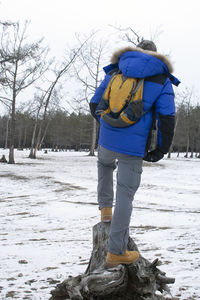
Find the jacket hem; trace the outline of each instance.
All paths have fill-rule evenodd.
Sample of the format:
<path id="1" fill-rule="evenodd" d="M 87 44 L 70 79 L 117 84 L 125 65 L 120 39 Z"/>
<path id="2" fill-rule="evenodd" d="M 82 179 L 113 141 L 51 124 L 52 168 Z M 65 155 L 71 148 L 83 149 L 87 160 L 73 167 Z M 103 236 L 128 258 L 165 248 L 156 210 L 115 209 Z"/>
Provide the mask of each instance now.
<path id="1" fill-rule="evenodd" d="M 145 153 L 141 153 L 129 151 L 121 149 L 118 149 L 118 148 L 103 144 L 104 143 L 97 143 L 101 146 L 111 151 L 112 151 L 128 155 L 141 157 L 142 159 L 145 155 Z"/>

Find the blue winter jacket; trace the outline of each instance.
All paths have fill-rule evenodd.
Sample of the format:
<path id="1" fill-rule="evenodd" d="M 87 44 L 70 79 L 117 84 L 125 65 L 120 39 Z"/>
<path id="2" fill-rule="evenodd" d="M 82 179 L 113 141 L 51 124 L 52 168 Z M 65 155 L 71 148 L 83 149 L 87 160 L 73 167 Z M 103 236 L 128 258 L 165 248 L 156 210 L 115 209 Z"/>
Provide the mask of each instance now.
<path id="1" fill-rule="evenodd" d="M 113 70 L 119 69 L 126 77 L 144 78 L 143 101 L 143 107 L 144 111 L 147 111 L 137 123 L 131 126 L 124 128 L 119 128 L 111 126 L 100 118 L 100 130 L 98 144 L 110 150 L 121 153 L 143 157 L 145 156 L 147 140 L 152 123 L 152 107 L 154 103 L 156 118 L 158 121 L 158 147 L 163 153 L 167 153 L 172 141 L 174 129 L 174 118 L 175 114 L 174 93 L 172 86 L 173 83 L 178 86 L 179 82 L 174 76 L 170 75 L 173 70 L 171 64 L 168 59 L 164 56 L 155 52 L 143 50 L 139 48 L 133 48 L 129 47 L 118 50 L 114 53 L 111 59 L 112 64 L 103 68 L 106 74 L 104 79 L 96 91 L 90 102 L 90 107 L 92 115 L 98 119 L 95 113 L 96 108 L 101 99 L 106 88 L 112 76 Z"/>

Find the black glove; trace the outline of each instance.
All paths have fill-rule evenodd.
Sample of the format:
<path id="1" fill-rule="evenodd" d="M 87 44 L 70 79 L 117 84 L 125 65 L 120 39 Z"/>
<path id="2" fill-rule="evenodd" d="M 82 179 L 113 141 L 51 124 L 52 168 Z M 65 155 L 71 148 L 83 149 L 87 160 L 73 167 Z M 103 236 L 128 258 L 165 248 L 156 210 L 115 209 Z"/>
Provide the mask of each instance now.
<path id="1" fill-rule="evenodd" d="M 156 148 L 156 149 L 152 151 L 147 153 L 145 157 L 142 159 L 149 162 L 156 162 L 160 160 L 164 157 L 164 153 L 158 148 Z"/>

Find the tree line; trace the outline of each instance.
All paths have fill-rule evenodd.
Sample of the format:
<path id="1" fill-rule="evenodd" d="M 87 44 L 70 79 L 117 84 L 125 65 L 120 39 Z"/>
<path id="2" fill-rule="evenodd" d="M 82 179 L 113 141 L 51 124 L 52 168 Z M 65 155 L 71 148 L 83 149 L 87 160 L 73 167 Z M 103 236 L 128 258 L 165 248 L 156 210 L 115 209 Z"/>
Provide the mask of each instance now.
<path id="1" fill-rule="evenodd" d="M 96 120 L 91 117 L 89 111 L 89 101 L 103 78 L 102 66 L 108 61 L 108 42 L 96 39 L 96 33 L 92 32 L 86 37 L 77 36 L 75 47 L 66 48 L 62 58 L 51 57 L 50 51 L 43 38 L 32 42 L 29 37 L 29 21 L 24 23 L 0 22 L 0 34 L 1 38 L 0 51 L 0 103 L 6 113 L 0 115 L 0 147 L 9 148 L 9 163 L 15 163 L 14 154 L 14 149 L 30 148 L 29 158 L 36 158 L 38 150 L 42 147 L 56 149 L 89 149 L 90 155 L 94 155 L 98 134 L 98 126 Z M 169 155 L 173 151 L 181 152 L 185 151 L 187 157 L 189 152 L 200 153 L 200 129 L 198 120 L 200 116 L 199 105 L 192 104 L 194 96 L 192 90 L 186 90 L 177 96 L 177 109 L 175 135 Z M 141 38 L 130 27 L 124 31 L 119 28 L 119 32 L 124 34 L 119 38 L 135 45 Z M 67 92 L 74 90 L 72 94 Z"/>
<path id="2" fill-rule="evenodd" d="M 174 151 L 178 153 L 179 156 L 179 152 L 185 152 L 185 157 L 189 157 L 189 151 L 192 158 L 194 155 L 200 159 L 200 121 L 199 123 L 200 117 L 200 106 L 197 101 L 197 104 L 193 104 L 192 100 L 194 100 L 194 95 L 193 91 L 186 88 L 182 94 L 176 96 L 178 101 L 179 99 L 179 104 L 177 104 L 177 111 L 176 116 L 175 131 L 174 136 L 168 157 L 170 157 L 170 152 Z"/>
<path id="3" fill-rule="evenodd" d="M 62 110 L 58 110 L 52 114 L 51 118 L 47 121 L 49 124 L 48 129 L 40 147 L 41 148 L 50 148 L 53 150 L 77 150 L 90 150 L 92 133 L 93 127 L 93 119 L 90 114 L 80 113 L 77 114 L 73 113 L 69 114 Z M 16 127 L 15 134 L 14 147 L 20 150 L 29 148 L 31 152 L 32 139 L 35 123 L 35 117 L 28 113 L 16 112 Z M 0 119 L 0 148 L 7 148 L 9 139 L 10 132 L 9 125 L 10 120 L 8 116 L 2 116 Z M 40 124 L 42 123 L 42 119 L 38 119 L 38 127 L 36 131 L 36 135 L 38 135 Z"/>
<path id="4" fill-rule="evenodd" d="M 50 148 L 54 150 L 63 150 L 72 149 L 77 151 L 80 150 L 85 150 L 90 151 L 92 141 L 93 123 L 93 119 L 89 113 L 74 113 L 69 114 L 65 110 L 60 109 L 52 113 L 53 114 L 46 121 L 46 126 L 48 122 L 48 129 L 40 147 L 41 148 Z M 185 156 L 188 157 L 189 153 L 192 157 L 195 155 L 199 157 L 200 151 L 200 106 L 198 105 L 193 106 L 181 102 L 177 107 L 175 132 L 173 141 L 170 152 L 185 152 Z M 16 113 L 16 129 L 15 134 L 14 147 L 20 149 L 28 148 L 31 150 L 32 137 L 35 124 L 35 119 L 32 113 L 19 112 Z M 10 131 L 9 126 L 10 118 L 7 116 L 0 116 L 0 147 L 7 149 Z M 37 136 L 41 124 L 43 120 L 39 118 L 36 133 Z M 98 130 L 98 125 L 97 128 L 97 137 L 95 143 L 95 148 L 97 144 Z"/>

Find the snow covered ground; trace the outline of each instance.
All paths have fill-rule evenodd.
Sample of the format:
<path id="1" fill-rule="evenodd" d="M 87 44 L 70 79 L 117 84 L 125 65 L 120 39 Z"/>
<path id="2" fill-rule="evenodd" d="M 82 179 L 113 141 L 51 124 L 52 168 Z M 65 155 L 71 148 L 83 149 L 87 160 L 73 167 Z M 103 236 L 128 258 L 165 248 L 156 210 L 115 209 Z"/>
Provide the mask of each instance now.
<path id="1" fill-rule="evenodd" d="M 96 167 L 96 157 L 88 157 L 86 152 L 48 152 L 40 151 L 36 160 L 28 159 L 28 151 L 15 151 L 16 165 L 0 164 L 0 299 L 50 299 L 49 293 L 57 283 L 63 280 L 70 275 L 77 275 L 85 271 L 92 247 L 92 226 L 99 222 L 99 213 L 96 201 L 96 186 L 97 182 Z M 200 299 L 200 165 L 200 159 L 187 159 L 182 156 L 178 158 L 164 159 L 160 162 L 152 165 L 144 163 L 141 186 L 135 197 L 131 226 L 131 235 L 135 240 L 142 255 L 152 261 L 157 257 L 164 263 L 159 269 L 166 271 L 168 277 L 176 277 L 176 282 L 172 287 L 172 295 L 178 299 Z M 0 149 L 0 157 L 4 154 L 8 157 L 8 151 Z"/>

